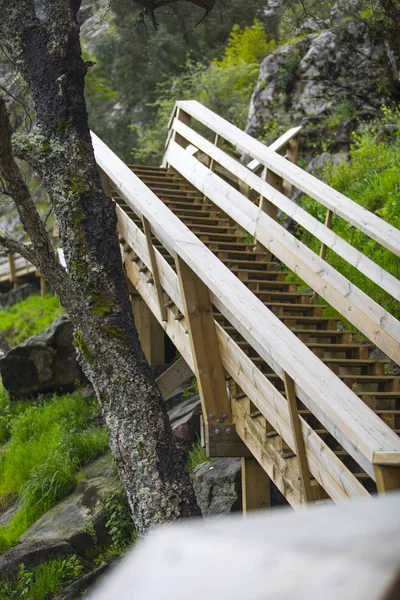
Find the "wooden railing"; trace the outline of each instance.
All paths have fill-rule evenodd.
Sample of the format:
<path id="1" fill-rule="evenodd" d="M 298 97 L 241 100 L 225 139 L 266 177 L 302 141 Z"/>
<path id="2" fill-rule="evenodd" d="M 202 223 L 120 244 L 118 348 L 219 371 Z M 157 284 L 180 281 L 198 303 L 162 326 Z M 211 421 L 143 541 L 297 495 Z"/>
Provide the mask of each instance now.
<path id="1" fill-rule="evenodd" d="M 118 231 L 127 246 L 125 267 L 127 276 L 197 377 L 201 397 L 208 452 L 212 455 L 248 456 L 248 448 L 292 505 L 309 501 L 308 470 L 332 500 L 367 495 L 366 489 L 297 412 L 295 398 L 299 398 L 318 420 L 377 484 L 379 491 L 400 486 L 400 441 L 397 435 L 369 408 L 250 291 L 94 133 L 92 137 L 97 162 L 108 190 L 114 189 L 143 222 L 143 232 L 118 205 Z M 275 221 L 180 145 L 196 147 L 270 201 L 282 202 L 280 194 L 234 159 L 188 128 L 188 118 L 184 117 L 186 123 L 172 119 L 166 161 L 269 250 L 294 270 L 322 296 L 327 297 L 348 318 L 382 344 L 387 353 L 398 358 L 397 321 L 317 256 L 298 242 Z M 308 175 L 272 151 L 263 152 L 256 142 L 197 103 L 178 103 L 178 109 L 192 115 L 215 131 L 218 135 L 236 145 L 293 185 L 299 186 L 299 171 L 302 188 L 316 194 Z M 299 457 L 302 485 L 298 481 L 298 476 L 288 474 L 286 463 L 265 435 L 261 440 L 239 404 L 229 401 L 225 384 L 225 372 L 232 378 L 285 442 Z M 285 383 L 286 399 L 274 386 L 213 317 L 212 305 L 222 314 Z M 363 212 L 352 207 L 352 221 L 364 218 L 364 228 L 371 229 L 377 238 L 387 234 L 384 223 L 372 215 L 366 220 Z M 152 234 L 175 259 L 176 273 L 152 243 Z M 343 214 L 345 209 L 343 199 L 335 196 L 335 201 Z M 152 273 L 151 282 L 145 274 L 147 269 Z M 319 187 L 317 193 L 322 196 L 326 189 Z"/>
<path id="2" fill-rule="evenodd" d="M 400 281 L 328 228 L 333 214 L 338 215 L 394 253 L 400 256 L 400 232 L 390 225 L 273 151 L 195 101 L 177 102 L 175 109 L 176 117 L 171 120 L 171 132 L 164 162 L 175 169 L 216 204 L 259 242 L 294 272 L 376 345 L 396 362 L 400 363 L 400 323 L 390 314 L 324 260 L 325 248 L 330 248 L 349 263 L 396 299 L 400 301 Z M 238 161 L 189 127 L 191 116 L 228 142 L 254 158 L 279 180 L 272 185 L 256 175 Z M 182 148 L 188 144 L 196 147 L 236 177 L 238 181 L 259 193 L 261 200 L 259 208 L 215 173 Z M 281 191 L 284 180 L 327 207 L 327 219 L 324 225 L 286 196 Z M 321 251 L 318 256 L 276 222 L 275 217 L 277 208 L 289 216 L 322 242 Z"/>

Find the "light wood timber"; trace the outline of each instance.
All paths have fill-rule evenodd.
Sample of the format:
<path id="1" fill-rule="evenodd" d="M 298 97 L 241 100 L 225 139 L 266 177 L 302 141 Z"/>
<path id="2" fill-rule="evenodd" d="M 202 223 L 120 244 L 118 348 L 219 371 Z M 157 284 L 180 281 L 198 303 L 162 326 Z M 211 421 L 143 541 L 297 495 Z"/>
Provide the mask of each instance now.
<path id="1" fill-rule="evenodd" d="M 169 396 L 183 384 L 187 382 L 194 374 L 186 362 L 183 357 L 179 357 L 172 365 L 157 378 L 157 384 L 163 397 L 166 398 Z"/>
<path id="2" fill-rule="evenodd" d="M 143 216 L 142 217 L 143 227 L 147 242 L 149 255 L 151 266 L 151 272 L 154 280 L 154 284 L 156 291 L 159 304 L 160 313 L 162 322 L 167 320 L 162 289 L 160 281 L 160 277 L 152 239 L 151 228 L 149 223 L 147 219 Z"/>
<path id="3" fill-rule="evenodd" d="M 155 366 L 164 364 L 165 360 L 164 332 L 157 320 L 154 316 L 149 308 L 140 295 L 133 295 L 131 298 L 136 328 L 138 332 L 141 347 L 150 366 Z"/>
<path id="4" fill-rule="evenodd" d="M 271 505 L 271 481 L 269 477 L 253 456 L 248 458 L 242 457 L 241 462 L 242 492 L 242 506 L 243 514 L 246 515 L 248 511 L 269 508 Z"/>
<path id="5" fill-rule="evenodd" d="M 311 488 L 310 475 L 301 424 L 298 413 L 294 382 L 286 373 L 283 374 L 286 395 L 295 444 L 297 458 L 298 458 L 304 497 L 307 503 L 313 502 L 313 493 Z"/>
<path id="6" fill-rule="evenodd" d="M 272 170 L 290 183 L 334 212 L 396 254 L 400 257 L 400 239 L 398 230 L 365 209 L 342 194 L 332 189 L 326 184 L 285 159 L 275 152 L 202 105 L 196 101 L 178 101 L 177 106 L 232 144 L 236 146 L 239 151 L 247 153 L 257 159 L 266 167 Z"/>
<path id="7" fill-rule="evenodd" d="M 203 418 L 205 426 L 211 424 L 221 431 L 221 438 L 233 433 L 228 425 L 232 423 L 231 413 L 225 380 L 225 375 L 221 359 L 215 328 L 212 307 L 210 300 L 209 290 L 199 278 L 181 258 L 176 253 L 175 261 L 184 307 L 184 311 L 187 321 L 200 397 L 202 405 Z"/>

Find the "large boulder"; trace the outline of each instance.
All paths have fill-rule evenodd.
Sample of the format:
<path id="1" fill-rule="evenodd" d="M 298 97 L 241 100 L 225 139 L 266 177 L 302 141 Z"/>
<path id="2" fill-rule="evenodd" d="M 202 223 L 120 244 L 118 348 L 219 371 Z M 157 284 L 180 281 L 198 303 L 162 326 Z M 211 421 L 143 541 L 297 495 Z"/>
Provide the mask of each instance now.
<path id="1" fill-rule="evenodd" d="M 327 136 L 332 139 L 331 149 L 335 152 L 348 150 L 351 140 L 350 133 L 355 127 L 354 116 L 365 118 L 378 114 L 385 99 L 385 87 L 389 87 L 388 54 L 384 39 L 378 39 L 366 22 L 343 19 L 332 27 L 316 31 L 309 27 L 310 33 L 268 55 L 261 64 L 258 83 L 252 97 L 246 129 L 253 136 L 271 133 L 271 140 L 275 136 L 272 124 L 277 123 L 284 129 L 299 123 L 304 126 L 302 137 L 306 136 L 311 146 L 324 135 L 321 126 L 325 127 Z M 335 137 L 335 133 L 343 120 L 343 124 Z"/>
<path id="2" fill-rule="evenodd" d="M 242 505 L 241 496 L 241 458 L 217 458 L 199 465 L 193 470 L 192 477 L 192 482 L 196 495 L 198 504 L 204 517 L 222 515 L 226 515 L 232 512 L 241 510 Z"/>
<path id="3" fill-rule="evenodd" d="M 78 486 L 76 491 L 60 502 L 41 517 L 22 534 L 20 541 L 24 542 L 41 540 L 49 543 L 61 540 L 70 544 L 76 549 L 79 554 L 84 554 L 87 549 L 96 545 L 101 545 L 109 541 L 108 532 L 105 526 L 106 516 L 104 505 L 105 498 L 113 493 L 121 491 L 121 485 L 112 465 L 111 455 L 107 453 L 83 469 L 84 479 Z"/>
<path id="4" fill-rule="evenodd" d="M 63 391 L 72 391 L 75 387 L 77 381 L 81 382 L 85 381 L 85 377 L 77 361 L 76 352 L 73 342 L 73 326 L 67 317 L 60 317 L 47 329 L 22 343 L 10 351 L 0 362 L 0 372 L 4 386 L 11 398 L 18 398 L 33 396 L 43 393 Z"/>

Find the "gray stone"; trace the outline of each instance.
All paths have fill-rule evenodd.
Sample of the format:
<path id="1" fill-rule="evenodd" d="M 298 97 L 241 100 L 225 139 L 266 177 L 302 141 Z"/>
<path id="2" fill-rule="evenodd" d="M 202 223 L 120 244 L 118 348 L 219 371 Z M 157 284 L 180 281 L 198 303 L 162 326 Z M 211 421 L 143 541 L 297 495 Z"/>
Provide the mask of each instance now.
<path id="1" fill-rule="evenodd" d="M 241 458 L 217 458 L 199 465 L 193 470 L 192 477 L 193 484 L 199 506 L 204 517 L 220 515 L 226 515 L 232 512 L 241 510 Z"/>
<path id="2" fill-rule="evenodd" d="M 16 500 L 4 508 L 0 508 L 0 527 L 4 527 L 7 526 L 18 511 L 20 507 L 18 501 Z"/>
<path id="3" fill-rule="evenodd" d="M 23 563 L 27 569 L 31 569 L 51 559 L 63 556 L 76 554 L 76 550 L 69 544 L 63 541 L 55 540 L 27 540 L 22 543 L 0 554 L 0 580 L 14 576 L 18 571 L 18 566 Z"/>
<path id="4" fill-rule="evenodd" d="M 46 513 L 22 534 L 20 540 L 24 542 L 40 540 L 50 542 L 61 540 L 69 543 L 81 554 L 90 547 L 103 544 L 108 540 L 108 533 L 105 527 L 105 518 L 103 502 L 106 496 L 112 493 L 121 491 L 121 486 L 118 478 L 112 467 L 111 455 L 107 453 L 83 469 L 84 479 L 78 486 L 75 492 L 60 502 Z"/>
<path id="5" fill-rule="evenodd" d="M 306 136 L 310 127 L 316 129 L 319 139 L 325 134 L 321 127 L 321 121 L 334 113 L 339 120 L 343 112 L 343 126 L 336 125 L 328 132 L 333 141 L 333 151 L 348 151 L 350 142 L 349 132 L 355 129 L 356 121 L 352 115 L 356 114 L 360 119 L 378 115 L 385 98 L 384 93 L 385 83 L 389 84 L 387 66 L 387 49 L 384 41 L 376 38 L 367 24 L 361 21 L 344 20 L 339 26 L 310 34 L 269 54 L 261 63 L 258 84 L 252 96 L 246 129 L 251 135 L 257 136 L 264 133 L 264 126 L 276 121 L 283 127 L 303 124 L 302 140 Z M 309 23 L 310 28 L 316 28 L 318 23 Z M 383 82 L 378 87 L 377 81 Z"/>
<path id="6" fill-rule="evenodd" d="M 200 398 L 198 394 L 185 399 L 169 411 L 168 414 L 174 434 L 182 441 L 187 442 L 193 442 L 200 437 L 200 421 L 201 409 Z"/>
<path id="7" fill-rule="evenodd" d="M 0 372 L 4 386 L 11 398 L 20 398 L 28 396 L 35 396 L 42 393 L 61 391 L 72 391 L 75 387 L 77 381 L 82 382 L 86 380 L 76 358 L 76 352 L 73 342 L 73 326 L 67 317 L 60 317 L 46 330 L 22 343 L 10 351 L 0 362 Z"/>

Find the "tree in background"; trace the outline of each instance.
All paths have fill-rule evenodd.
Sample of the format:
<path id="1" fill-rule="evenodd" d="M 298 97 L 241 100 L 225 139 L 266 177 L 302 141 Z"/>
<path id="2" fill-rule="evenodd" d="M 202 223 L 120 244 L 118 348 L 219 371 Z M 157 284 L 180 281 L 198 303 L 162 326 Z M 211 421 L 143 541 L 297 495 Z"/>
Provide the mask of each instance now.
<path id="1" fill-rule="evenodd" d="M 35 125 L 29 134 L 12 134 L 5 96 L 0 98 L 0 172 L 4 194 L 14 201 L 21 221 L 32 243 L 28 245 L 4 235 L 0 236 L 0 246 L 12 252 L 18 252 L 36 267 L 50 284 L 75 326 L 75 341 L 85 373 L 93 385 L 101 405 L 118 471 L 132 510 L 135 526 L 139 535 L 152 525 L 199 513 L 184 459 L 176 447 L 163 400 L 139 344 L 124 274 L 116 228 L 116 206 L 102 190 L 92 148 L 84 96 L 84 81 L 88 66 L 82 59 L 77 18 L 80 0 L 50 0 L 37 12 L 34 0 L 0 0 L 0 39 L 13 68 L 24 79 L 35 109 Z M 41 177 L 59 225 L 59 235 L 64 250 L 68 271 L 59 265 L 44 223 L 37 210 L 15 156 L 29 163 Z"/>

